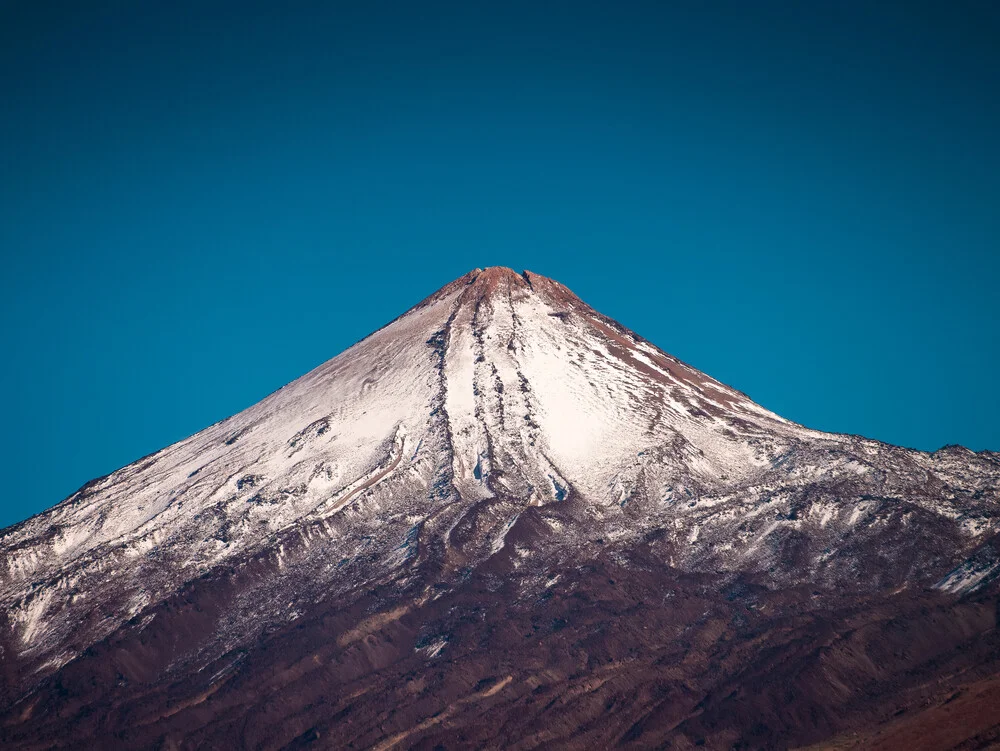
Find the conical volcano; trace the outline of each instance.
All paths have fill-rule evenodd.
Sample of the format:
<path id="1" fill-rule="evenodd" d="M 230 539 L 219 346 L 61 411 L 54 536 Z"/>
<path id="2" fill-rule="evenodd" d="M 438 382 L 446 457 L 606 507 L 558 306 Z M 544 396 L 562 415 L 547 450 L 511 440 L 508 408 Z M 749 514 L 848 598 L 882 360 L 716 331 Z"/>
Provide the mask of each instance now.
<path id="1" fill-rule="evenodd" d="M 855 436 L 822 433 L 787 421 L 592 309 L 563 285 L 536 274 L 494 266 L 456 279 L 354 346 L 245 411 L 85 486 L 61 504 L 0 534 L 0 597 L 3 601 L 0 738 L 20 748 L 416 748 L 787 747 L 837 738 L 900 738 L 941 720 L 949 696 L 965 696 L 955 743 L 1000 732 L 1000 698 L 998 454 L 951 447 L 927 454 Z"/>

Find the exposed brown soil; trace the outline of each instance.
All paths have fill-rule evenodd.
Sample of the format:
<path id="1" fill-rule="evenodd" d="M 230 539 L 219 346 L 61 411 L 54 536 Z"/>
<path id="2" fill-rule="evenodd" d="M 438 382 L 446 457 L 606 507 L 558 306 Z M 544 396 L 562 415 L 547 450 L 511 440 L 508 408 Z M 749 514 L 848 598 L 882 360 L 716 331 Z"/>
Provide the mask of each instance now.
<path id="1" fill-rule="evenodd" d="M 636 550 L 627 561 L 610 554 L 583 568 L 552 573 L 553 586 L 526 595 L 513 568 L 500 556 L 492 571 L 473 574 L 463 586 L 436 599 L 375 590 L 347 602 L 319 603 L 295 622 L 195 672 L 175 661 L 211 635 L 231 598 L 233 582 L 207 579 L 161 607 L 151 625 L 119 633 L 64 667 L 35 694 L 7 709 L 0 724 L 5 747 L 41 748 L 415 748 L 785 748 L 819 744 L 817 748 L 983 748 L 996 741 L 1000 726 L 1000 640 L 996 592 L 962 601 L 936 594 L 903 594 L 861 599 L 802 590 L 773 591 L 746 580 L 719 591 L 711 578 L 682 575 Z"/>
<path id="2" fill-rule="evenodd" d="M 1000 749 L 1000 678 L 994 677 L 961 686 L 945 698 L 933 702 L 929 706 L 900 711 L 900 716 L 880 726 L 849 734 L 811 746 L 807 751 L 853 751 L 859 749 L 870 749 L 874 751 L 892 751 L 897 748 L 915 751 L 938 749 Z"/>

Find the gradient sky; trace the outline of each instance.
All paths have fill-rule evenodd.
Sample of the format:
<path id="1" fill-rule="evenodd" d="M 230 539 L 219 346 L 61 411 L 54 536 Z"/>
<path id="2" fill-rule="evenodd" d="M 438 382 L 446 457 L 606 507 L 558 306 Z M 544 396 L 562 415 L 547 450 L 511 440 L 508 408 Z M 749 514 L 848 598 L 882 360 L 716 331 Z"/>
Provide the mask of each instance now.
<path id="1" fill-rule="evenodd" d="M 351 344 L 442 285 L 478 265 L 524 267 L 562 281 L 588 302 L 678 357 L 745 392 L 765 406 L 813 428 L 854 433 L 930 451 L 950 442 L 1000 451 L 1000 303 L 1000 6 L 995 3 L 740 2 L 390 3 L 52 2 L 0 0 L 0 386 L 4 396 L 2 526 L 51 506 L 77 487 L 248 406 Z"/>

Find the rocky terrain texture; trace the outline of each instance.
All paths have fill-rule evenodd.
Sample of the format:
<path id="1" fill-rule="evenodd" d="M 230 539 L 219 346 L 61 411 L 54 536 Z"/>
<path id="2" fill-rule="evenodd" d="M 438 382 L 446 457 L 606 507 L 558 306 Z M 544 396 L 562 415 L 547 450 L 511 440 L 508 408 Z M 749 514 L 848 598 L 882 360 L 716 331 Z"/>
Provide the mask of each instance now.
<path id="1" fill-rule="evenodd" d="M 0 532 L 0 742 L 3 748 L 319 749 L 606 748 L 987 748 L 1000 743 L 1000 454 L 949 447 L 928 454 L 854 436 L 822 433 L 788 422 L 598 313 L 557 282 L 535 274 L 490 267 L 459 278 L 343 353 L 247 410 L 86 486 L 46 512 Z"/>

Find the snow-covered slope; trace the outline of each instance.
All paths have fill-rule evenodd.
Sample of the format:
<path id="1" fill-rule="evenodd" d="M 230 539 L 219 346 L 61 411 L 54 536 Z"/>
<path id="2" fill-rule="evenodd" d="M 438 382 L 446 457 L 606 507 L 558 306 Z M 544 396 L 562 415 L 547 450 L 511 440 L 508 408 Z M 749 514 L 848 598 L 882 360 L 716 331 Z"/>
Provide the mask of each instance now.
<path id="1" fill-rule="evenodd" d="M 141 628 L 147 613 L 190 583 L 215 573 L 270 566 L 237 593 L 208 650 L 221 655 L 271 625 L 294 620 L 310 602 L 386 582 L 406 582 L 408 573 L 432 562 L 442 589 L 497 555 L 513 556 L 515 568 L 535 572 L 541 588 L 551 567 L 595 555 L 599 549 L 647 544 L 673 568 L 726 576 L 758 571 L 781 583 L 868 589 L 939 586 L 952 591 L 981 585 L 997 566 L 976 551 L 997 531 L 998 455 L 950 448 L 929 455 L 856 437 L 814 432 L 771 413 L 743 394 L 693 369 L 595 311 L 558 283 L 528 272 L 493 267 L 468 273 L 340 355 L 239 414 L 88 485 L 59 505 L 0 534 L 0 602 L 6 615 L 3 659 L 18 666 L 7 682 L 14 699 L 91 646 L 123 627 Z M 976 575 L 962 578 L 962 567 L 977 554 Z M 441 593 L 427 589 L 414 595 L 416 602 Z"/>

